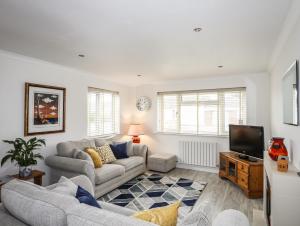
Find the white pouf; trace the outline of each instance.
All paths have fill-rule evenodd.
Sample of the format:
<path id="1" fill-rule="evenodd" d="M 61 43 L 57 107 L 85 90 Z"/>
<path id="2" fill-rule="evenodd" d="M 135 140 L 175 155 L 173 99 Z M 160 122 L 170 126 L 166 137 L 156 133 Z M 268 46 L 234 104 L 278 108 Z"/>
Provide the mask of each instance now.
<path id="1" fill-rule="evenodd" d="M 212 226 L 250 226 L 248 218 L 241 212 L 236 210 L 230 209 L 226 210 L 225 210 L 218 214 L 216 218 L 214 220 L 212 224 Z"/>

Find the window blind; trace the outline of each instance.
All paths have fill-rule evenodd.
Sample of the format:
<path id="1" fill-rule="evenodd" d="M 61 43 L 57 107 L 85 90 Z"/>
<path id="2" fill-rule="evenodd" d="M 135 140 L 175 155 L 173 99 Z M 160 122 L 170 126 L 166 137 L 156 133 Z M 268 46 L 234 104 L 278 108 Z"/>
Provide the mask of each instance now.
<path id="1" fill-rule="evenodd" d="M 246 124 L 247 115 L 246 102 L 246 88 L 233 88 L 231 89 L 201 90 L 197 91 L 164 92 L 159 92 L 157 95 L 158 104 L 157 109 L 157 132 L 191 134 L 214 135 L 228 135 L 229 129 L 229 124 Z"/>
<path id="2" fill-rule="evenodd" d="M 120 131 L 120 103 L 119 96 L 118 92 L 115 92 L 101 89 L 93 88 L 89 88 L 88 91 L 88 136 L 99 136 L 113 134 L 118 134 Z"/>

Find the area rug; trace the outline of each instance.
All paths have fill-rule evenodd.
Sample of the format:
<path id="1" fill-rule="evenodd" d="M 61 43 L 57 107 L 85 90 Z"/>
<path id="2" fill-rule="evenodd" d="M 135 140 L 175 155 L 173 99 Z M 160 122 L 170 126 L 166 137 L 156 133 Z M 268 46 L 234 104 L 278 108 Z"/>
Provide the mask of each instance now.
<path id="1" fill-rule="evenodd" d="M 181 201 L 181 207 L 185 209 L 184 212 L 189 212 L 192 208 L 198 199 L 205 188 L 207 184 L 206 182 L 194 181 L 187 179 L 161 175 L 159 174 L 154 174 L 146 175 L 146 174 L 135 178 L 126 183 L 109 193 L 99 198 L 99 200 L 135 210 L 137 211 L 141 210 L 145 210 L 157 207 L 160 207 L 168 205 L 177 201 Z"/>

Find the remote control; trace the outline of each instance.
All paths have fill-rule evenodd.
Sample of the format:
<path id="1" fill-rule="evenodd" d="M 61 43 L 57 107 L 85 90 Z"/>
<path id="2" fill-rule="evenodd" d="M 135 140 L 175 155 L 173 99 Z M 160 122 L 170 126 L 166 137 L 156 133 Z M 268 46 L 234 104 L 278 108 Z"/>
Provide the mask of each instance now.
<path id="1" fill-rule="evenodd" d="M 300 172 L 297 172 L 298 176 L 300 176 Z"/>

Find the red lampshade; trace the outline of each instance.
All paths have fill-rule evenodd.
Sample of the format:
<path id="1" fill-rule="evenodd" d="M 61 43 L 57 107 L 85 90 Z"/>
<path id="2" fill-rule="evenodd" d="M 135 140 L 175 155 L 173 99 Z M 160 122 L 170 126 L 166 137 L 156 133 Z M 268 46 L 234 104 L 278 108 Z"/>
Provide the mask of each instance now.
<path id="1" fill-rule="evenodd" d="M 129 126 L 128 135 L 131 136 L 137 136 L 142 135 L 144 134 L 143 127 L 141 124 L 132 124 Z"/>

